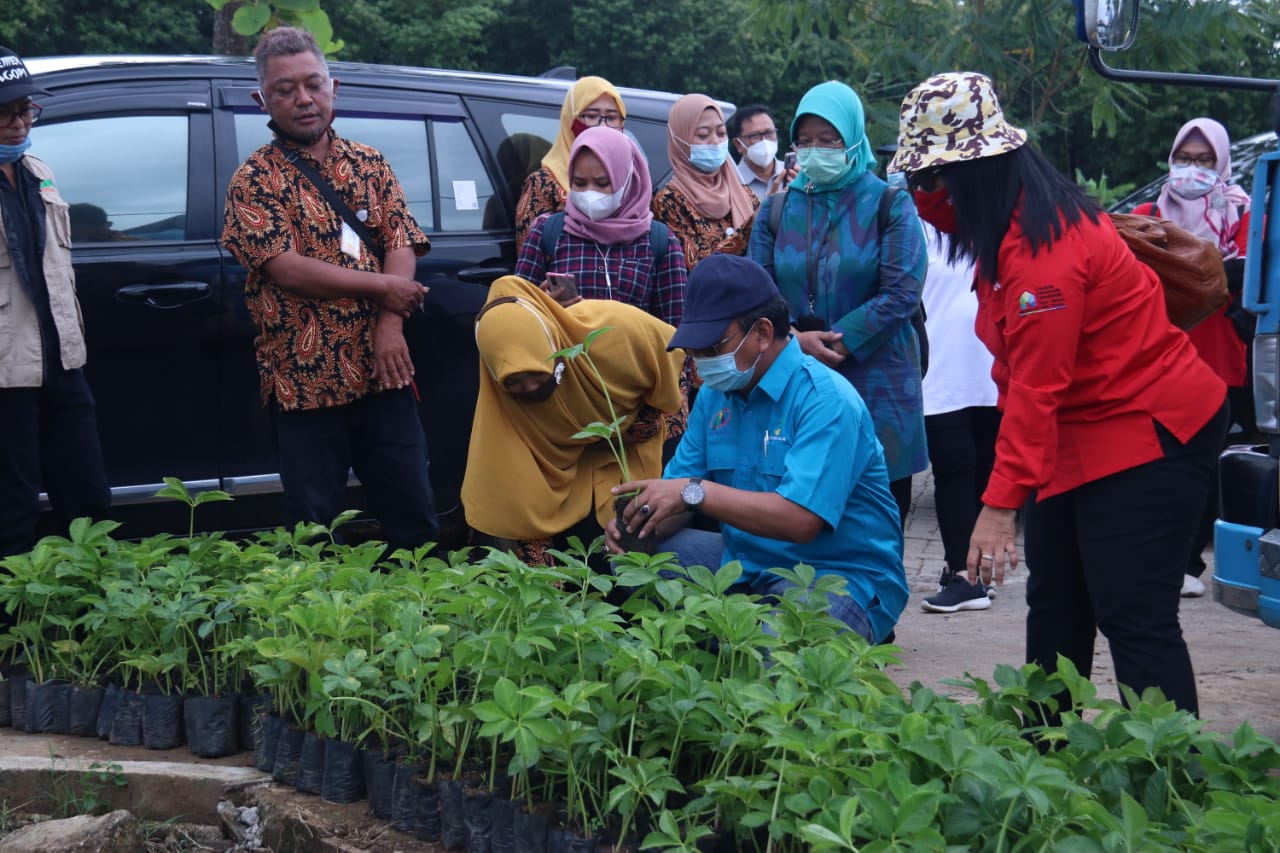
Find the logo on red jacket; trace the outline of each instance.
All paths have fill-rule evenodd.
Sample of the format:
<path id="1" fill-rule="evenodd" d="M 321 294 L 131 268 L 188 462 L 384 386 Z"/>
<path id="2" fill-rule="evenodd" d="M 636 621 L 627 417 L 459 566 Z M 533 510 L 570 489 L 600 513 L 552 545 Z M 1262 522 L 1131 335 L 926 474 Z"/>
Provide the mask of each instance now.
<path id="1" fill-rule="evenodd" d="M 1020 317 L 1062 309 L 1068 307 L 1060 289 L 1054 286 L 1047 285 L 1037 288 L 1034 292 L 1030 290 L 1023 291 L 1018 298 L 1019 312 Z"/>

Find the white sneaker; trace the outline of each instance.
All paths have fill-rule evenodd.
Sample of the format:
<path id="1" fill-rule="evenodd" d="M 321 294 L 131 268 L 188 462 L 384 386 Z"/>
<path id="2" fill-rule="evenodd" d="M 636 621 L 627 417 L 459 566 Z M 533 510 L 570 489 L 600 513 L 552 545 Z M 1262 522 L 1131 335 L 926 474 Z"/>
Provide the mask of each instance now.
<path id="1" fill-rule="evenodd" d="M 1200 597 L 1204 595 L 1206 588 L 1203 582 L 1197 577 L 1190 575 L 1184 575 L 1183 581 L 1180 593 L 1182 597 Z"/>

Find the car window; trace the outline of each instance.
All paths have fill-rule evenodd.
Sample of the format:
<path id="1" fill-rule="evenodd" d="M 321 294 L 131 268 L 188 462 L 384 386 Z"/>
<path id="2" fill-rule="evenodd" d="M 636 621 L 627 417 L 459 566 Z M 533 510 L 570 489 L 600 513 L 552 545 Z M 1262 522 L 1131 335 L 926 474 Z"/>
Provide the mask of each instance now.
<path id="1" fill-rule="evenodd" d="M 462 123 L 436 120 L 431 121 L 433 143 L 435 144 L 440 191 L 440 227 L 442 231 L 465 231 L 484 230 L 486 222 L 484 213 L 494 196 L 493 185 L 469 133 Z"/>
<path id="2" fill-rule="evenodd" d="M 73 243 L 132 241 L 175 241 L 187 239 L 188 119 L 185 115 L 141 115 L 92 118 L 37 125 L 33 138 L 33 150 L 55 170 L 60 195 L 69 203 Z"/>
<path id="3" fill-rule="evenodd" d="M 384 155 L 399 180 L 411 213 L 425 231 L 433 231 L 434 215 L 425 122 L 419 117 L 392 117 L 340 116 L 335 122 L 335 128 L 344 138 L 371 146 Z M 238 158 L 241 163 L 258 148 L 272 140 L 262 113 L 237 113 L 235 119 Z"/>

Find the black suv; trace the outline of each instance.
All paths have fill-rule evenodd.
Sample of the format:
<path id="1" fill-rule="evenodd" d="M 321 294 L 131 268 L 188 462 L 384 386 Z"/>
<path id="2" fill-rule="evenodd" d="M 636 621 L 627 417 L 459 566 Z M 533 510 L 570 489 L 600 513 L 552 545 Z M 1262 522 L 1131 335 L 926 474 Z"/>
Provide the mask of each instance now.
<path id="1" fill-rule="evenodd" d="M 128 534 L 186 528 L 186 513 L 152 498 L 166 475 L 180 477 L 192 490 L 224 489 L 239 500 L 201 507 L 196 523 L 211 530 L 271 526 L 279 522 L 279 484 L 268 416 L 260 404 L 253 348 L 254 329 L 242 297 L 246 271 L 219 244 L 226 185 L 240 162 L 270 138 L 266 116 L 249 97 L 257 82 L 252 62 L 239 57 L 113 57 L 38 58 L 27 62 L 39 85 L 50 91 L 31 149 L 54 169 L 61 194 L 71 206 L 75 269 L 89 346 L 88 377 L 98 402 L 98 419 L 115 506 Z M 550 146 L 569 81 L 332 62 L 331 71 L 341 82 L 334 128 L 345 137 L 372 145 L 387 157 L 401 181 L 413 214 L 432 240 L 432 251 L 418 263 L 418 279 L 432 287 L 423 313 L 407 325 L 431 456 L 432 478 L 446 536 L 463 531 L 459 499 L 476 393 L 477 363 L 471 320 L 494 279 L 512 272 L 515 260 L 513 212 L 528 166 L 522 154 Z M 656 185 L 668 178 L 666 119 L 675 94 L 623 89 L 628 112 L 626 129 L 647 153 Z"/>

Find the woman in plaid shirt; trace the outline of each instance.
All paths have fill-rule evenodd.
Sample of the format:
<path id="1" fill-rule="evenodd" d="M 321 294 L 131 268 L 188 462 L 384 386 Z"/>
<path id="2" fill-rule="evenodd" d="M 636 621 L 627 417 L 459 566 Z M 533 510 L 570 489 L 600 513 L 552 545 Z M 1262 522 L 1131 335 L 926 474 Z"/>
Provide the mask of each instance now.
<path id="1" fill-rule="evenodd" d="M 605 127 L 592 127 L 577 136 L 570 153 L 570 189 L 561 230 L 553 245 L 544 246 L 543 230 L 552 214 L 543 214 L 534 223 L 520 252 L 515 274 L 550 291 L 547 273 L 574 275 L 581 298 L 614 300 L 635 306 L 674 326 L 680 322 L 688 270 L 681 245 L 674 232 L 668 231 L 665 252 L 655 253 L 651 238 L 652 215 L 649 208 L 652 185 L 645 157 L 632 140 L 621 132 Z"/>

